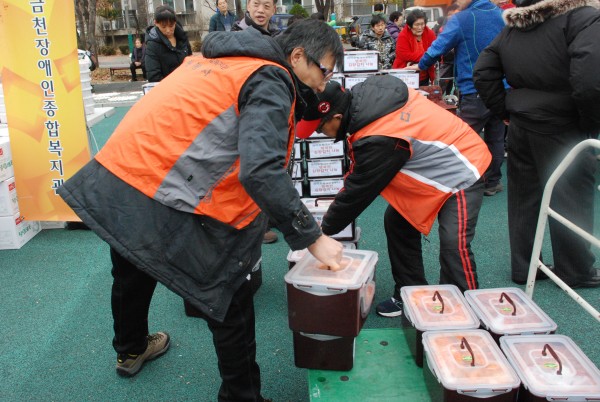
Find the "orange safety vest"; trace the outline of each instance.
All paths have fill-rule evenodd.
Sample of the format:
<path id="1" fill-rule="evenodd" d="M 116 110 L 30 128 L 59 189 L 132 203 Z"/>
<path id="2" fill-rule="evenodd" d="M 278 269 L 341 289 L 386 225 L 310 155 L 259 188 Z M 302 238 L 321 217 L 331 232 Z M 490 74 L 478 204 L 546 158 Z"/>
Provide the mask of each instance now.
<path id="1" fill-rule="evenodd" d="M 353 143 L 367 136 L 380 135 L 403 139 L 409 143 L 411 156 L 398 173 L 386 187 L 381 194 L 396 210 L 418 230 L 425 235 L 429 233 L 439 211 L 447 199 L 453 194 L 474 184 L 481 176 L 490 164 L 491 155 L 485 143 L 466 123 L 427 99 L 415 90 L 409 88 L 409 99 L 403 107 L 372 122 L 349 137 L 350 155 L 354 154 L 351 147 Z"/>
<path id="2" fill-rule="evenodd" d="M 238 178 L 240 166 L 238 147 L 239 117 L 238 99 L 242 86 L 253 73 L 265 65 L 277 66 L 289 72 L 279 64 L 261 59 L 246 57 L 228 57 L 209 59 L 199 56 L 193 56 L 185 59 L 182 65 L 141 98 L 124 118 L 106 144 L 96 156 L 96 160 L 112 173 L 139 191 L 165 205 L 181 211 L 208 216 L 240 229 L 251 223 L 261 211 L 244 189 Z M 288 119 L 289 136 L 286 162 L 288 161 L 293 147 L 295 94 Z"/>

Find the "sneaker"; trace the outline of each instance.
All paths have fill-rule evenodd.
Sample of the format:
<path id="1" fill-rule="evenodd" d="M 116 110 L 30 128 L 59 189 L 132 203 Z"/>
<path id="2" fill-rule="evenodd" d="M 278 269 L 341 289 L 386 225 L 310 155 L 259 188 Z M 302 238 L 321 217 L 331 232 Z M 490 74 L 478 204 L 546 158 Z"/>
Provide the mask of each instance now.
<path id="1" fill-rule="evenodd" d="M 396 317 L 402 315 L 402 308 L 403 306 L 402 301 L 397 300 L 392 297 L 391 298 L 382 302 L 376 307 L 376 311 L 378 315 L 385 317 Z"/>
<path id="2" fill-rule="evenodd" d="M 275 242 L 279 239 L 278 238 L 277 234 L 273 231 L 269 230 L 264 234 L 263 241 L 264 244 L 270 244 Z"/>
<path id="3" fill-rule="evenodd" d="M 503 187 L 502 183 L 498 183 L 497 185 L 490 187 L 486 187 L 484 191 L 484 196 L 493 196 L 497 194 L 499 192 L 503 191 Z"/>
<path id="4" fill-rule="evenodd" d="M 146 361 L 156 358 L 164 354 L 169 349 L 170 343 L 170 336 L 165 332 L 159 332 L 147 336 L 148 344 L 144 353 L 139 355 L 129 354 L 118 354 L 117 359 L 116 370 L 118 375 L 126 377 L 131 377 L 135 375 L 139 372 Z"/>

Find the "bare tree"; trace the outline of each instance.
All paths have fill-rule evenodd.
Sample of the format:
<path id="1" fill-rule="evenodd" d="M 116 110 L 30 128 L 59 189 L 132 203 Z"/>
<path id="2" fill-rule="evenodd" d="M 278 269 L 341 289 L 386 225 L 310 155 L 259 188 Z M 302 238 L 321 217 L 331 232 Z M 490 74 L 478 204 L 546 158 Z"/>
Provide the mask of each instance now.
<path id="1" fill-rule="evenodd" d="M 76 17 L 79 24 L 80 31 L 79 34 L 79 47 L 86 50 L 90 50 L 97 55 L 98 53 L 98 48 L 96 36 L 96 0 L 74 0 L 75 4 Z"/>

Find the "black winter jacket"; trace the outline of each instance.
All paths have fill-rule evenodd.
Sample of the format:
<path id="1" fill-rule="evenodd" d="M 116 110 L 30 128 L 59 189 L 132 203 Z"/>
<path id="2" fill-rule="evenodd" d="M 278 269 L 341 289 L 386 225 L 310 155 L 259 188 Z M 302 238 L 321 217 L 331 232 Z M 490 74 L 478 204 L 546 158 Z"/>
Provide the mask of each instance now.
<path id="1" fill-rule="evenodd" d="M 179 66 L 183 62 L 184 58 L 192 54 L 191 46 L 188 40 L 187 35 L 178 21 L 175 31 L 176 47 L 172 46 L 170 42 L 160 31 L 156 26 L 147 27 L 146 40 L 145 65 L 149 82 L 159 82 Z"/>
<path id="2" fill-rule="evenodd" d="M 600 2 L 596 0 L 545 0 L 529 6 L 510 9 L 503 13 L 507 26 L 480 55 L 474 70 L 474 81 L 478 92 L 489 109 L 496 114 L 527 129 L 544 134 L 559 133 L 571 128 L 578 128 L 596 135 L 600 129 L 600 42 Z M 502 84 L 504 76 L 512 89 L 506 93 Z"/>
<path id="3" fill-rule="evenodd" d="M 233 295 L 260 260 L 262 242 L 267 220 L 266 215 L 261 213 L 252 223 L 240 230 L 206 216 L 179 211 L 146 196 L 114 175 L 94 159 L 67 181 L 57 192 L 86 224 L 122 256 L 184 298 L 207 315 L 217 320 L 224 320 Z M 276 62 L 287 68 L 289 73 L 279 67 L 269 65 L 261 67 L 244 84 L 238 96 L 239 130 L 229 134 L 237 137 L 240 162 L 240 181 L 246 191 L 282 232 L 290 247 L 295 250 L 304 248 L 313 243 L 321 234 L 320 228 L 300 198 L 284 168 L 289 140 L 288 118 L 294 97 L 298 92 L 298 81 L 286 61 L 284 53 L 274 40 L 250 28 L 240 33 L 214 32 L 206 37 L 202 50 L 205 57 L 247 56 Z M 301 115 L 304 103 L 297 97 L 295 115 Z M 170 133 L 148 133 L 149 140 L 155 135 L 177 135 Z M 182 94 L 172 93 L 173 102 Z M 190 91 L 202 91 L 202 88 L 190 88 Z"/>

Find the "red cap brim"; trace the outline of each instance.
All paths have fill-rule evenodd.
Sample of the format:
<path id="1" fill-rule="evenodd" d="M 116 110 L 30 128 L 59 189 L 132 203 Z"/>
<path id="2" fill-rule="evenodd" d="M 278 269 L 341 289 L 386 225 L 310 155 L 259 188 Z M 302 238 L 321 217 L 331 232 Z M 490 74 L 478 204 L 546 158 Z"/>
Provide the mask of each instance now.
<path id="1" fill-rule="evenodd" d="M 296 137 L 301 139 L 305 139 L 311 136 L 315 131 L 319 125 L 322 119 L 317 119 L 315 120 L 301 120 L 297 123 L 296 128 Z"/>

